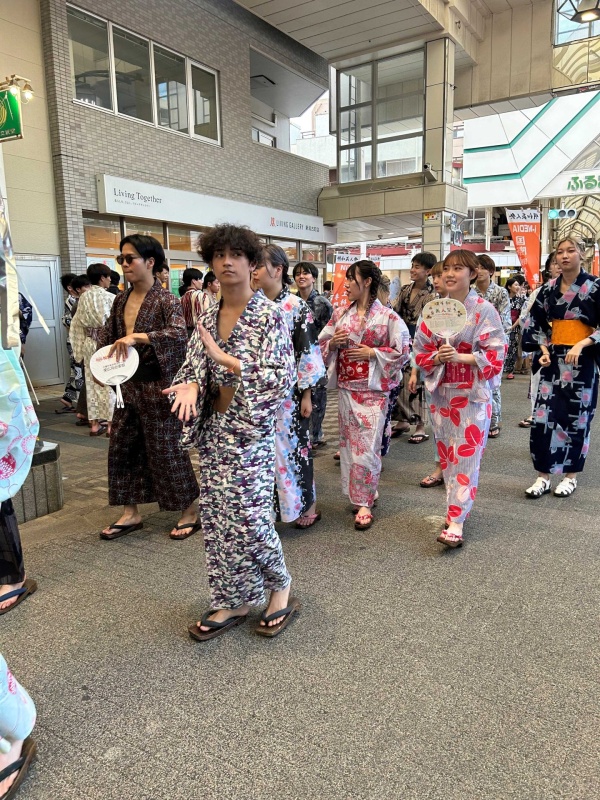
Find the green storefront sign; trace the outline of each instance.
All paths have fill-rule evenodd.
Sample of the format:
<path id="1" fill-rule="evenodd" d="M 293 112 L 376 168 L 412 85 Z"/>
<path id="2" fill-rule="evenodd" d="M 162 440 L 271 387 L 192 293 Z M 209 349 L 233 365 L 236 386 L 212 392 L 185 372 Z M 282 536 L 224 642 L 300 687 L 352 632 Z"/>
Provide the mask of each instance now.
<path id="1" fill-rule="evenodd" d="M 14 94 L 8 90 L 0 91 L 0 143 L 8 140 L 23 138 L 22 127 L 22 123 L 21 102 L 20 93 Z"/>

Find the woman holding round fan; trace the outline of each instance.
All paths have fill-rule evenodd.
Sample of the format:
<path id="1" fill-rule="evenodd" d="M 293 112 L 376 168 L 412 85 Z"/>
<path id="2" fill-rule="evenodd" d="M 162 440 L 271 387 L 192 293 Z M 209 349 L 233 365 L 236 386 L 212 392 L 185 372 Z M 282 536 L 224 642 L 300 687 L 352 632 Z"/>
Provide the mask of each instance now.
<path id="1" fill-rule="evenodd" d="M 455 250 L 444 259 L 443 276 L 449 297 L 462 303 L 466 310 L 466 322 L 459 332 L 447 338 L 433 333 L 425 322 L 427 305 L 417 327 L 413 347 L 417 364 L 425 377 L 425 385 L 431 396 L 430 414 L 447 491 L 447 508 L 446 523 L 437 540 L 451 548 L 463 545 L 463 524 L 470 511 L 477 491 L 480 463 L 487 440 L 491 416 L 491 391 L 500 380 L 507 344 L 500 317 L 492 304 L 480 297 L 469 285 L 477 274 L 478 260 L 471 251 Z"/>

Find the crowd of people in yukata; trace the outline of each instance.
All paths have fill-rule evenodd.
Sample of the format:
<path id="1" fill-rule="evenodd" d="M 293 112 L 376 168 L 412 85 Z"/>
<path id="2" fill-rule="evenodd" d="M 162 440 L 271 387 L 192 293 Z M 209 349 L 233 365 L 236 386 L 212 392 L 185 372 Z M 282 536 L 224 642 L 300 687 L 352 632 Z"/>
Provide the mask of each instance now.
<path id="1" fill-rule="evenodd" d="M 336 308 L 316 288 L 318 271 L 311 262 L 298 262 L 291 273 L 286 251 L 274 244 L 265 245 L 250 229 L 223 223 L 201 235 L 198 252 L 211 271 L 185 270 L 180 300 L 162 285 L 169 277 L 162 245 L 153 237 L 135 233 L 122 239 L 117 260 L 129 288 L 120 291 L 121 276 L 100 263 L 89 266 L 86 275 L 63 277 L 71 370 L 59 413 L 73 413 L 92 436 L 109 435 L 108 473 L 109 505 L 122 506 L 121 516 L 99 534 L 103 540 L 119 539 L 145 526 L 138 505 L 153 502 L 180 515 L 169 536 L 178 542 L 201 531 L 204 539 L 210 596 L 210 609 L 187 629 L 197 641 L 209 641 L 246 622 L 252 607 L 266 606 L 255 629 L 261 637 L 279 636 L 300 610 L 275 524 L 279 520 L 307 529 L 320 521 L 312 453 L 325 445 L 323 426 L 328 390 L 337 389 L 341 489 L 354 507 L 354 527 L 362 531 L 373 527 L 382 461 L 393 438 L 406 434 L 415 446 L 428 442 L 427 422 L 433 431 L 435 469 L 419 483 L 424 488 L 446 485 L 446 517 L 436 541 L 451 549 L 463 545 L 463 527 L 476 497 L 482 455 L 489 438 L 496 438 L 501 428 L 501 378 L 514 376 L 517 360 L 530 365 L 531 414 L 519 424 L 530 429 L 530 450 L 537 478 L 524 492 L 533 500 L 553 490 L 562 499 L 574 493 L 586 459 L 597 400 L 600 347 L 600 279 L 584 271 L 584 248 L 574 236 L 563 239 L 546 262 L 542 284 L 527 296 L 519 280 L 509 281 L 507 290 L 494 282 L 495 265 L 488 256 L 457 248 L 441 262 L 425 251 L 413 257 L 410 280 L 391 307 L 389 282 L 372 260 L 358 260 L 349 266 L 344 280 L 348 304 Z M 15 353 L 1 349 L 3 380 L 12 382 L 0 400 L 9 408 L 14 435 L 0 461 L 0 615 L 10 612 L 38 588 L 35 580 L 26 577 L 18 528 L 10 499 L 31 462 L 29 444 L 39 429 Z M 0 659 L 0 702 L 8 685 L 24 715 L 7 733 L 0 724 L 0 743 L 8 736 L 9 753 L 0 754 L 0 789 L 19 778 L 36 751 L 30 740 L 14 732 L 32 728 L 36 709 Z M 119 360 L 135 347 L 140 358 L 136 373 L 122 387 L 123 407 L 115 405 L 113 389 L 94 381 L 89 364 L 96 349 L 108 345 Z M 436 297 L 461 301 L 467 324 L 450 338 L 429 330 L 422 311 Z M 190 459 L 191 448 L 199 455 L 198 477 Z"/>

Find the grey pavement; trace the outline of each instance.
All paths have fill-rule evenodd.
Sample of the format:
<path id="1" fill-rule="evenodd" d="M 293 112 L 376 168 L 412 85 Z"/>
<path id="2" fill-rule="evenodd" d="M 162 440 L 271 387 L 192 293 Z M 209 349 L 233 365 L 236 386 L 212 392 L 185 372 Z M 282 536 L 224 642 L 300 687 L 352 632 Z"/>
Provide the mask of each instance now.
<path id="1" fill-rule="evenodd" d="M 600 433 L 596 424 L 587 468 L 573 497 L 527 500 L 522 492 L 534 478 L 528 452 L 528 432 L 515 427 L 528 410 L 526 377 L 503 385 L 504 425 L 500 439 L 489 443 L 481 472 L 480 488 L 461 551 L 446 551 L 434 541 L 444 514 L 444 489 L 420 489 L 417 482 L 432 468 L 433 446 L 394 441 L 383 472 L 375 526 L 368 532 L 354 532 L 349 504 L 341 495 L 335 451 L 335 397 L 326 419 L 329 445 L 316 456 L 316 478 L 323 521 L 306 531 L 280 526 L 285 554 L 303 610 L 291 627 L 272 642 L 252 633 L 257 617 L 215 641 L 202 644 L 189 640 L 186 627 L 206 610 L 208 597 L 201 536 L 174 543 L 165 535 L 177 518 L 148 505 L 145 529 L 115 542 L 100 541 L 97 531 L 116 518 L 106 497 L 106 440 L 92 439 L 69 418 L 54 416 L 55 403 L 44 399 L 40 413 L 44 437 L 61 443 L 66 506 L 59 512 L 21 526 L 27 570 L 40 583 L 38 592 L 0 622 L 0 650 L 37 702 L 39 758 L 20 794 L 26 800 L 273 800 L 348 800 L 596 799 L 600 796 L 599 711 Z"/>

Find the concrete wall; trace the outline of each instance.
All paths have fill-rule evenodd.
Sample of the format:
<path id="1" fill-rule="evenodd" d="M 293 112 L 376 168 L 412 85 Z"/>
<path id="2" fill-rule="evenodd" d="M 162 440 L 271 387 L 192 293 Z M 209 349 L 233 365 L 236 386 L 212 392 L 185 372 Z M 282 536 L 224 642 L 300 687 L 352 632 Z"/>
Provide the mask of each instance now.
<path id="1" fill-rule="evenodd" d="M 543 0 L 530 4 L 519 5 L 486 18 L 484 39 L 477 45 L 476 66 L 456 71 L 455 109 L 502 100 L 507 98 L 539 94 L 550 91 L 553 84 L 552 41 L 552 24 L 553 4 L 551 0 Z"/>
<path id="2" fill-rule="evenodd" d="M 82 210 L 97 210 L 95 174 L 104 173 L 302 213 L 316 214 L 318 193 L 328 179 L 328 168 L 298 158 L 289 153 L 255 144 L 251 141 L 250 46 L 268 50 L 279 61 L 326 88 L 329 79 L 325 61 L 230 0 L 81 0 L 76 5 L 211 67 L 220 73 L 222 147 L 217 147 L 72 102 L 65 0 L 41 0 L 44 40 L 50 99 L 50 116 L 63 264 L 63 270 L 79 271 L 85 267 Z"/>
<path id="3" fill-rule="evenodd" d="M 0 148 L 0 162 L 3 159 L 9 216 L 14 249 L 17 254 L 59 255 L 58 227 L 54 188 L 47 101 L 44 70 L 39 0 L 1 0 L 0 5 L 0 78 L 16 74 L 29 78 L 34 89 L 34 98 L 23 107 L 24 139 L 5 143 Z"/>

